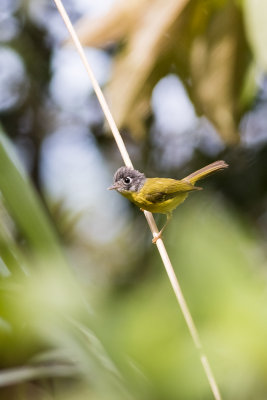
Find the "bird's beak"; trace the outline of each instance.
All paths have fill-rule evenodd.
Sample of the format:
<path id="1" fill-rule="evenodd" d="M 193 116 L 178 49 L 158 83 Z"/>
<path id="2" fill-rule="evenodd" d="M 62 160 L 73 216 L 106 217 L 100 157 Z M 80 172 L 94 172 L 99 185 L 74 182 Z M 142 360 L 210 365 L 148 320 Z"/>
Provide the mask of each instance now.
<path id="1" fill-rule="evenodd" d="M 107 188 L 107 190 L 116 190 L 118 187 L 116 183 L 113 184 L 113 185 Z"/>

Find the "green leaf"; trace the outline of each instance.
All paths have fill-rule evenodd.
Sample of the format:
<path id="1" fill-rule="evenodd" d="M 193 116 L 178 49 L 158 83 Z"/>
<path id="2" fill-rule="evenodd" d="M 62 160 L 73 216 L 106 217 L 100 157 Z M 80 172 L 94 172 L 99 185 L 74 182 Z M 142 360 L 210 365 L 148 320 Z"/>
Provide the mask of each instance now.
<path id="1" fill-rule="evenodd" d="M 5 205 L 16 223 L 19 229 L 27 240 L 33 252 L 40 255 L 43 254 L 53 257 L 54 261 L 60 264 L 65 263 L 64 257 L 59 244 L 59 240 L 46 212 L 38 196 L 26 174 L 23 167 L 15 153 L 11 143 L 0 128 L 0 188 L 4 201 Z"/>

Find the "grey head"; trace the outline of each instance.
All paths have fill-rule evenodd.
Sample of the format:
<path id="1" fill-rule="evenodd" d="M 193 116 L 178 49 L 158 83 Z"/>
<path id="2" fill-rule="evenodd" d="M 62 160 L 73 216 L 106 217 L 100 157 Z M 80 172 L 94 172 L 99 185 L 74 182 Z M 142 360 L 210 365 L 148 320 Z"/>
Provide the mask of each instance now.
<path id="1" fill-rule="evenodd" d="M 107 189 L 112 190 L 114 189 L 122 193 L 125 192 L 139 192 L 143 186 L 145 182 L 146 178 L 144 174 L 140 172 L 139 171 L 129 167 L 120 167 L 116 172 L 114 175 L 113 184 L 112 186 Z"/>

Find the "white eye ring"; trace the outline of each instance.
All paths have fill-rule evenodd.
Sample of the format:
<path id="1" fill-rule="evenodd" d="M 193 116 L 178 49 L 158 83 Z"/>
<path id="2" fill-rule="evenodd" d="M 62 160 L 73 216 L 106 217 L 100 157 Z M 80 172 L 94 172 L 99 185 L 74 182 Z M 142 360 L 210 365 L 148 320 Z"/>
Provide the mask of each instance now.
<path id="1" fill-rule="evenodd" d="M 130 184 L 132 182 L 132 178 L 128 176 L 123 179 L 123 180 L 125 184 Z"/>

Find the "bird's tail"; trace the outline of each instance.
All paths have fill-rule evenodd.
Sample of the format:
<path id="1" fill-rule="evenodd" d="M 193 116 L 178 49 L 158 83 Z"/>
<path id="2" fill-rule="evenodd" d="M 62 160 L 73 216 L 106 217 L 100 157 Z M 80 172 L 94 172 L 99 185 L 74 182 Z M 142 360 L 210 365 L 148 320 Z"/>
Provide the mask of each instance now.
<path id="1" fill-rule="evenodd" d="M 183 179 L 184 180 L 191 183 L 192 184 L 196 184 L 194 183 L 217 171 L 222 170 L 228 167 L 228 164 L 222 160 L 218 160 L 194 172 Z"/>

